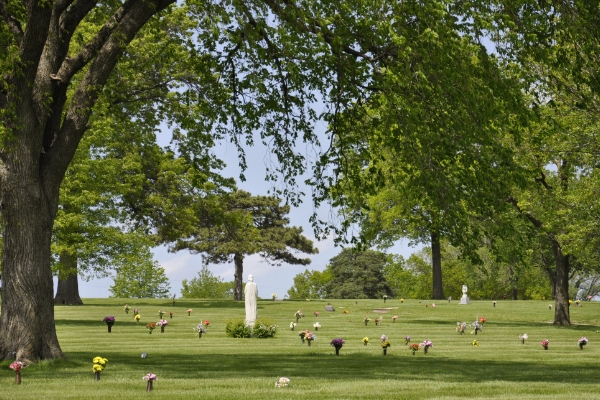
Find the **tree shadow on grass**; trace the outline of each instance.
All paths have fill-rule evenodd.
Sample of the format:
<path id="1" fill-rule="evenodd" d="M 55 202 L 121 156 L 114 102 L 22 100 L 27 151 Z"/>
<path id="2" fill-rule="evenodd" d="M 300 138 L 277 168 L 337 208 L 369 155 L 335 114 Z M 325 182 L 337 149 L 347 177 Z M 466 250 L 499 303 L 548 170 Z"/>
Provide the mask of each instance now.
<path id="1" fill-rule="evenodd" d="M 173 378 L 192 379 L 210 379 L 271 378 L 279 376 L 303 377 L 312 379 L 359 380 L 369 377 L 380 379 L 395 379 L 399 377 L 421 381 L 434 379 L 450 382 L 466 382 L 479 383 L 489 381 L 506 381 L 524 383 L 533 382 L 561 382 L 570 380 L 573 373 L 577 373 L 577 382 L 581 384 L 600 384 L 596 369 L 583 369 L 574 358 L 560 364 L 552 365 L 521 361 L 459 360 L 420 354 L 413 356 L 397 355 L 388 355 L 384 359 L 383 355 L 349 353 L 345 355 L 343 347 L 338 358 L 332 348 L 329 354 L 322 354 L 323 348 L 311 353 L 270 355 L 252 354 L 211 354 L 206 356 L 183 354 L 176 354 L 155 356 L 149 355 L 147 359 L 143 359 L 138 355 L 112 355 L 113 365 L 118 364 L 126 365 L 128 369 L 137 369 L 144 371 L 149 368 Z M 89 358 L 88 353 L 69 353 L 68 357 Z"/>

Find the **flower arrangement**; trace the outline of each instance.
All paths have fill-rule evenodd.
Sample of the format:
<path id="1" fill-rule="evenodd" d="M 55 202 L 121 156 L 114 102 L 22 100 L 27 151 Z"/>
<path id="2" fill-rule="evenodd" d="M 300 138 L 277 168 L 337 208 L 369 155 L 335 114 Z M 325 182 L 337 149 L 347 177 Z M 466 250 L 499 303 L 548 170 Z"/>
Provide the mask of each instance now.
<path id="1" fill-rule="evenodd" d="M 475 333 L 473 334 L 477 335 L 479 331 L 483 331 L 483 326 L 477 321 L 476 321 L 472 324 L 473 330 L 471 333 L 471 334 Z"/>
<path id="2" fill-rule="evenodd" d="M 159 318 L 162 320 L 164 313 L 165 312 L 161 309 L 159 309 L 158 314 Z"/>
<path id="3" fill-rule="evenodd" d="M 17 373 L 19 373 L 22 368 L 23 364 L 21 361 L 15 361 L 9 365 L 9 368 L 14 370 Z"/>
<path id="4" fill-rule="evenodd" d="M 424 350 L 424 354 L 427 354 L 429 348 L 432 347 L 433 347 L 433 343 L 431 341 L 427 340 L 426 340 L 422 342 L 421 345 L 422 346 Z"/>
<path id="5" fill-rule="evenodd" d="M 139 311 L 137 308 L 133 310 L 133 314 L 135 318 L 136 315 L 139 315 Z"/>
<path id="6" fill-rule="evenodd" d="M 156 328 L 156 324 L 152 322 L 151 322 L 147 324 L 146 327 L 149 332 L 150 335 L 155 328 Z"/>
<path id="7" fill-rule="evenodd" d="M 363 345 L 366 346 L 368 345 L 369 339 L 368 337 L 364 337 L 362 340 Z"/>
<path id="8" fill-rule="evenodd" d="M 460 335 L 464 334 L 467 326 L 467 324 L 468 323 L 464 322 L 463 323 L 457 322 L 457 326 L 456 330 Z"/>
<path id="9" fill-rule="evenodd" d="M 311 346 L 311 342 L 314 340 L 316 340 L 316 336 L 314 333 L 307 331 L 305 336 L 305 340 L 306 340 L 309 347 Z"/>
<path id="10" fill-rule="evenodd" d="M 169 312 L 170 317 L 172 320 L 173 316 L 173 312 Z"/>
<path id="11" fill-rule="evenodd" d="M 345 343 L 345 341 L 341 338 L 334 338 L 329 344 L 335 348 L 336 356 L 339 356 L 339 351 L 343 346 Z"/>
<path id="12" fill-rule="evenodd" d="M 286 377 L 279 377 L 275 384 L 275 387 L 280 388 L 286 387 L 289 386 L 290 382 L 290 379 Z"/>
<path id="13" fill-rule="evenodd" d="M 9 365 L 9 368 L 13 369 L 15 372 L 15 384 L 21 384 L 21 376 L 20 372 L 22 368 L 23 365 L 21 361 L 15 361 Z"/>
<path id="14" fill-rule="evenodd" d="M 151 373 L 146 374 L 142 379 L 147 381 L 147 386 L 146 391 L 148 392 L 153 390 L 153 382 L 157 380 L 157 376 Z"/>
<path id="15" fill-rule="evenodd" d="M 317 332 L 318 330 L 321 326 L 319 322 L 315 322 L 313 325 L 314 328 Z"/>
<path id="16" fill-rule="evenodd" d="M 93 371 L 95 375 L 94 378 L 95 382 L 100 380 L 100 374 L 104 369 L 108 361 L 107 359 L 99 356 L 98 356 L 93 359 Z"/>
<path id="17" fill-rule="evenodd" d="M 370 321 L 370 317 L 369 319 L 368 316 L 365 316 L 363 319 L 365 326 L 367 326 L 369 321 Z"/>
<path id="18" fill-rule="evenodd" d="M 571 305 L 573 301 L 570 299 L 569 300 L 569 307 Z"/>
<path id="19" fill-rule="evenodd" d="M 300 310 L 296 311 L 295 314 L 296 322 L 298 322 L 300 318 L 304 317 L 304 315 L 302 311 Z"/>
<path id="20" fill-rule="evenodd" d="M 415 343 L 414 343 L 409 346 L 409 350 L 411 351 L 412 355 L 416 355 L 415 354 L 419 349 L 420 348 L 419 344 Z"/>
<path id="21" fill-rule="evenodd" d="M 549 304 L 548 306 L 549 310 L 552 310 L 552 304 Z"/>
<path id="22" fill-rule="evenodd" d="M 382 342 L 383 342 L 387 341 L 388 337 L 384 334 L 382 334 L 380 338 Z"/>
<path id="23" fill-rule="evenodd" d="M 583 337 L 578 340 L 578 344 L 581 350 L 583 350 L 583 347 L 588 344 L 588 339 L 585 337 Z"/>
<path id="24" fill-rule="evenodd" d="M 545 339 L 539 343 L 543 346 L 545 350 L 548 350 L 549 340 Z"/>
<path id="25" fill-rule="evenodd" d="M 130 307 L 127 303 L 124 307 L 124 311 L 126 312 L 127 315 L 129 313 Z"/>
<path id="26" fill-rule="evenodd" d="M 139 324 L 141 316 L 139 315 L 141 314 L 136 314 L 134 317 L 134 318 L 138 324 Z"/>
<path id="27" fill-rule="evenodd" d="M 378 326 L 380 322 L 381 322 L 383 318 L 382 316 L 379 316 L 375 318 L 375 322 L 376 326 Z"/>
<path id="28" fill-rule="evenodd" d="M 388 296 L 387 295 L 383 295 L 384 304 L 387 300 Z"/>
<path id="29" fill-rule="evenodd" d="M 188 309 L 187 312 L 189 317 L 190 316 L 191 316 L 192 309 Z"/>
<path id="30" fill-rule="evenodd" d="M 404 302 L 404 298 L 402 298 L 400 300 L 402 304 Z"/>
<path id="31" fill-rule="evenodd" d="M 161 333 L 164 333 L 164 328 L 169 324 L 167 320 L 161 319 L 155 324 L 161 328 Z"/>
<path id="32" fill-rule="evenodd" d="M 273 293 L 271 296 L 273 301 L 275 301 L 278 297 L 277 293 Z"/>
<path id="33" fill-rule="evenodd" d="M 194 328 L 198 333 L 199 338 L 201 338 L 202 334 L 207 332 L 206 331 L 202 323 L 199 323 L 196 328 Z"/>
<path id="34" fill-rule="evenodd" d="M 205 320 L 204 319 L 203 324 L 208 327 L 211 324 L 209 320 Z"/>
<path id="35" fill-rule="evenodd" d="M 111 330 L 111 329 L 115 322 L 115 317 L 113 316 L 108 316 L 103 319 L 103 322 L 105 322 L 108 328 L 108 331 L 110 334 Z"/>
<path id="36" fill-rule="evenodd" d="M 577 306 L 580 306 L 581 300 L 577 299 L 575 302 Z"/>
<path id="37" fill-rule="evenodd" d="M 405 339 L 405 345 L 408 345 L 409 341 L 410 343 L 411 337 L 407 335 L 404 339 Z"/>
<path id="38" fill-rule="evenodd" d="M 387 341 L 383 341 L 381 344 L 383 351 L 383 355 L 387 355 L 387 348 L 391 347 L 391 346 L 390 342 L 386 340 Z"/>
<path id="39" fill-rule="evenodd" d="M 472 346 L 478 346 L 478 344 L 477 340 L 473 340 L 472 342 Z"/>
<path id="40" fill-rule="evenodd" d="M 343 310 L 343 314 L 348 314 L 348 311 L 347 310 Z"/>
<path id="41" fill-rule="evenodd" d="M 317 319 L 319 315 L 319 313 L 320 312 L 316 311 L 312 314 L 314 314 Z"/>
<path id="42" fill-rule="evenodd" d="M 480 317 L 479 319 L 479 323 L 483 325 L 487 320 L 485 317 Z"/>
<path id="43" fill-rule="evenodd" d="M 525 340 L 528 339 L 528 336 L 525 332 L 524 334 L 519 336 L 520 339 L 522 344 L 525 344 Z"/>
<path id="44" fill-rule="evenodd" d="M 392 317 L 393 323 L 395 323 L 398 318 L 398 316 L 396 315 Z"/>
<path id="45" fill-rule="evenodd" d="M 432 303 L 432 308 L 435 308 L 436 307 L 435 303 Z"/>
<path id="46" fill-rule="evenodd" d="M 290 321 L 290 327 L 291 331 L 295 331 L 294 330 L 297 325 L 298 324 L 292 321 L 291 323 Z"/>
<path id="47" fill-rule="evenodd" d="M 497 303 L 495 302 L 497 301 L 493 301 L 493 307 L 495 308 Z"/>
<path id="48" fill-rule="evenodd" d="M 304 330 L 300 331 L 299 335 L 298 335 L 301 339 L 302 343 L 304 343 L 306 335 L 311 332 L 308 330 Z"/>

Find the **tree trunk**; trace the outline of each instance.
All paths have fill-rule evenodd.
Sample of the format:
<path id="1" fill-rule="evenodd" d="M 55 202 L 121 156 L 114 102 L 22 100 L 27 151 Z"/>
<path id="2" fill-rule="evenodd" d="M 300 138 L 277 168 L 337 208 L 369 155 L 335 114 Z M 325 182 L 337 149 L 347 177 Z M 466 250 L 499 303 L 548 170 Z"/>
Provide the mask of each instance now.
<path id="1" fill-rule="evenodd" d="M 62 253 L 60 256 L 60 262 L 65 270 L 68 274 L 64 281 L 59 275 L 57 290 L 54 300 L 54 304 L 78 305 L 82 305 L 83 303 L 79 295 L 78 288 L 77 258 L 66 253 Z"/>
<path id="2" fill-rule="evenodd" d="M 243 299 L 242 287 L 243 287 L 242 280 L 243 282 L 243 262 L 244 256 L 236 252 L 234 256 L 235 269 L 234 280 L 235 278 L 234 295 L 234 300 L 239 301 Z"/>
<path id="3" fill-rule="evenodd" d="M 556 272 L 555 277 L 556 288 L 555 301 L 555 310 L 554 325 L 570 326 L 569 297 L 568 291 L 569 271 L 570 267 L 569 262 L 569 255 L 564 255 L 561 247 L 555 239 L 552 239 L 552 247 L 555 259 L 555 268 Z"/>
<path id="4" fill-rule="evenodd" d="M 58 190 L 54 199 L 44 190 L 36 174 L 24 172 L 22 167 L 28 163 L 15 162 L 12 166 L 13 179 L 18 180 L 23 184 L 13 186 L 13 190 L 6 190 L 2 201 L 3 237 L 4 242 L 2 255 L 3 277 L 2 309 L 0 316 L 0 359 L 13 358 L 11 353 L 16 352 L 16 359 L 28 364 L 40 359 L 49 359 L 63 357 L 56 335 L 54 320 L 53 283 L 50 261 L 50 246 L 54 214 L 51 211 L 58 202 Z"/>
<path id="5" fill-rule="evenodd" d="M 439 234 L 436 232 L 431 232 L 432 261 L 433 273 L 433 290 L 432 299 L 446 299 L 443 292 L 442 279 L 441 254 L 440 242 L 439 239 Z"/>

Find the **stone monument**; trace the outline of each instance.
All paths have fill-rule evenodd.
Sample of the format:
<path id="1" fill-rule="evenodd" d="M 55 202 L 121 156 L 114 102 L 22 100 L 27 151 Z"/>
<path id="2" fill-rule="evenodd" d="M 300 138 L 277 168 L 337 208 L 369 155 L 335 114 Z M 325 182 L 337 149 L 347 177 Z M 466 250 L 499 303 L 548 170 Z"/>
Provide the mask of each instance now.
<path id="1" fill-rule="evenodd" d="M 245 322 L 246 326 L 253 327 L 256 321 L 257 317 L 257 300 L 258 292 L 256 283 L 253 282 L 253 275 L 249 275 L 247 285 L 246 283 L 244 291 L 245 293 L 245 307 L 246 315 Z"/>
<path id="2" fill-rule="evenodd" d="M 462 287 L 462 291 L 463 295 L 462 296 L 459 304 L 461 305 L 466 304 L 470 304 L 470 301 L 467 295 L 467 285 L 463 285 Z"/>

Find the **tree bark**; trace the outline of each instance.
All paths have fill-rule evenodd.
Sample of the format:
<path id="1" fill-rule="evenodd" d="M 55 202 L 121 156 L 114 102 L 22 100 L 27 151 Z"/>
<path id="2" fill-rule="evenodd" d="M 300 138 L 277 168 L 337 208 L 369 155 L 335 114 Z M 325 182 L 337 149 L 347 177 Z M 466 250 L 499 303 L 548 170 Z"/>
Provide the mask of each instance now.
<path id="1" fill-rule="evenodd" d="M 552 243 L 552 247 L 555 259 L 555 285 L 556 289 L 555 302 L 555 310 L 554 325 L 567 326 L 571 325 L 570 320 L 569 299 L 568 288 L 570 263 L 569 262 L 569 255 L 564 255 L 561 247 L 555 239 L 551 239 Z"/>
<path id="2" fill-rule="evenodd" d="M 243 300 L 242 286 L 243 288 L 243 262 L 244 256 L 236 252 L 234 256 L 235 269 L 234 280 L 235 280 L 234 293 L 234 300 L 239 301 Z"/>
<path id="3" fill-rule="evenodd" d="M 63 252 L 60 256 L 60 262 L 68 273 L 67 277 L 63 280 L 59 275 L 57 290 L 54 300 L 54 304 L 79 305 L 83 304 L 78 291 L 77 258 Z"/>
<path id="4" fill-rule="evenodd" d="M 444 292 L 443 294 L 442 278 L 441 251 L 439 235 L 437 232 L 431 232 L 432 261 L 433 273 L 433 290 L 432 299 L 445 299 Z"/>

